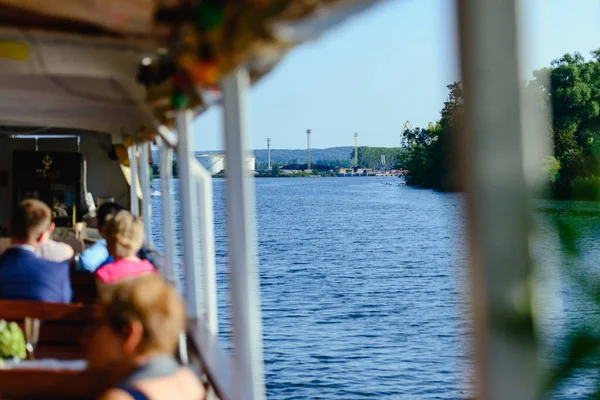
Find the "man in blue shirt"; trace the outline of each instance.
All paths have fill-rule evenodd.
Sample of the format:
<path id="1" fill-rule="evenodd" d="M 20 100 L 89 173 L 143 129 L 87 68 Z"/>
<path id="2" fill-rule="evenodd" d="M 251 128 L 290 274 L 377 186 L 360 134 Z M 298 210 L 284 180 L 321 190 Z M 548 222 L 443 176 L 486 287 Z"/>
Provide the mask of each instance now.
<path id="1" fill-rule="evenodd" d="M 50 227 L 52 220 L 52 214 L 50 208 L 44 203 L 38 200 L 28 199 L 17 205 L 10 225 L 12 240 L 11 246 L 0 256 L 0 298 L 7 300 L 28 300 L 63 303 L 71 302 L 72 294 L 68 261 L 60 263 L 45 260 L 36 256 L 36 251 L 39 247 L 50 235 Z"/>

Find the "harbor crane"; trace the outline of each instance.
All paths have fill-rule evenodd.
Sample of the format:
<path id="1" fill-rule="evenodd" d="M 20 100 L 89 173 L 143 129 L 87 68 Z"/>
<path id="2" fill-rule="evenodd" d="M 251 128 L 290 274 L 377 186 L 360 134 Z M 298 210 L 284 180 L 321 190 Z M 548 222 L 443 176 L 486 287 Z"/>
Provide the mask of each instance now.
<path id="1" fill-rule="evenodd" d="M 404 124 L 402 128 L 400 133 L 401 143 L 401 148 L 402 146 L 402 139 L 405 131 L 409 128 L 412 130 L 413 129 L 414 129 L 410 123 L 408 119 Z"/>

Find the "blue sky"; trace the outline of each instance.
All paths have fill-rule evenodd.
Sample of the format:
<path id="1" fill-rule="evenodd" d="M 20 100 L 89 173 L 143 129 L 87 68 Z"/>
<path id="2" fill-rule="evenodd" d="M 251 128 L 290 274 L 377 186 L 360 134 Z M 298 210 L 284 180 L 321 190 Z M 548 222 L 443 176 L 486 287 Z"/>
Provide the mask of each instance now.
<path id="1" fill-rule="evenodd" d="M 447 93 L 446 85 L 458 79 L 459 73 L 455 28 L 456 18 L 453 0 L 388 0 L 338 27 L 319 39 L 295 49 L 267 76 L 253 88 L 249 98 L 250 148 L 266 148 L 266 137 L 272 138 L 272 148 L 306 148 L 306 128 L 312 129 L 311 148 L 353 145 L 353 132 L 359 132 L 359 145 L 392 147 L 399 145 L 400 131 L 405 121 L 409 119 L 413 126 L 426 126 L 428 122 L 437 119 Z M 528 77 L 532 69 L 542 67 L 566 52 L 579 51 L 587 57 L 592 49 L 600 48 L 600 2 L 596 0 L 523 0 L 523 72 Z M 221 111 L 216 108 L 198 117 L 194 123 L 196 151 L 221 149 Z"/>

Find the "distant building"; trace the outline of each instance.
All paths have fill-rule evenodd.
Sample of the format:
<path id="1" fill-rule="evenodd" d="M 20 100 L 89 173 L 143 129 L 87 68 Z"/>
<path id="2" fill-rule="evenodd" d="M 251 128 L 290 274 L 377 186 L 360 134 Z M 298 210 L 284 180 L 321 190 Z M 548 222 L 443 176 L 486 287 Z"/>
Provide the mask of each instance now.
<path id="1" fill-rule="evenodd" d="M 256 158 L 254 155 L 250 155 L 247 159 L 248 165 L 248 169 L 251 171 L 255 171 L 256 169 Z"/>
<path id="2" fill-rule="evenodd" d="M 196 159 L 213 175 L 226 171 L 226 164 L 225 155 L 221 154 L 212 154 L 208 153 L 204 154 L 196 155 Z M 248 167 L 251 171 L 255 171 L 256 159 L 254 155 L 249 155 L 247 159 Z"/>
<path id="3" fill-rule="evenodd" d="M 202 154 L 196 156 L 196 159 L 213 175 L 217 174 L 225 169 L 225 159 L 224 155 L 216 154 Z"/>

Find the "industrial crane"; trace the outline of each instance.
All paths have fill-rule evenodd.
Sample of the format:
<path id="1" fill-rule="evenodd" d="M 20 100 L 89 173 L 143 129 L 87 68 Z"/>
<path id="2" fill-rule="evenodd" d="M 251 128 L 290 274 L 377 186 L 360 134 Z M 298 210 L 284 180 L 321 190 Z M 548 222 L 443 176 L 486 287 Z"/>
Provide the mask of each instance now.
<path id="1" fill-rule="evenodd" d="M 401 140 L 405 132 L 409 127 L 411 130 L 414 129 L 410 123 L 408 119 L 404 124 L 400 134 Z M 428 128 L 426 128 L 430 131 L 434 130 L 437 124 L 433 122 L 429 122 L 428 124 Z"/>
<path id="2" fill-rule="evenodd" d="M 408 119 L 404 124 L 401 131 L 400 135 L 401 139 L 401 147 L 402 145 L 402 140 L 404 132 L 410 127 L 411 130 L 414 129 L 410 123 Z"/>
<path id="3" fill-rule="evenodd" d="M 405 131 L 410 127 L 411 130 L 414 129 L 410 123 L 408 119 L 404 124 L 400 134 L 402 136 Z"/>

